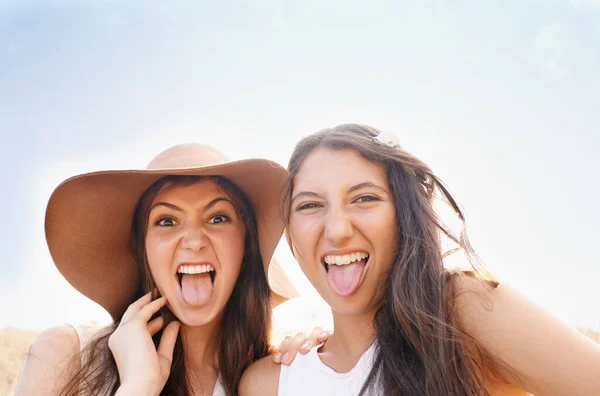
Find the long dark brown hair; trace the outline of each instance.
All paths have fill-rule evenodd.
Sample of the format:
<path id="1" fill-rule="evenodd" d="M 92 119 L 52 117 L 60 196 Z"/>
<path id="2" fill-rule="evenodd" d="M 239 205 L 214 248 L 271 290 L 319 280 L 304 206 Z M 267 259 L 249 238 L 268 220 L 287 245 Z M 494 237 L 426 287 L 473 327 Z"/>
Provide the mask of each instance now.
<path id="1" fill-rule="evenodd" d="M 166 176 L 155 183 L 147 190 L 137 204 L 132 226 L 131 240 L 132 252 L 139 266 L 142 274 L 136 299 L 155 289 L 155 285 L 151 275 L 145 250 L 145 240 L 151 203 L 161 189 L 182 185 L 191 185 L 203 179 L 213 180 L 220 188 L 228 194 L 245 224 L 246 232 L 244 254 L 240 272 L 231 295 L 226 305 L 218 334 L 218 368 L 223 386 L 228 396 L 238 395 L 238 388 L 242 373 L 251 363 L 267 355 L 270 351 L 270 346 L 268 341 L 271 328 L 271 309 L 269 289 L 259 248 L 256 218 L 253 208 L 244 194 L 231 182 L 219 176 L 202 177 L 194 176 Z M 75 396 L 81 393 L 95 395 L 114 394 L 120 385 L 117 367 L 111 352 L 108 347 L 108 340 L 120 322 L 120 318 L 97 334 L 93 341 L 88 344 L 76 358 L 81 361 L 81 368 L 60 393 L 65 396 Z M 186 396 L 192 394 L 189 376 L 186 372 L 185 355 L 180 332 L 175 346 L 170 375 L 160 395 L 177 395 Z M 175 317 L 165 306 L 161 313 L 169 320 Z M 162 331 L 153 336 L 154 344 L 158 346 Z"/>
<path id="2" fill-rule="evenodd" d="M 395 259 L 386 282 L 383 297 L 374 319 L 376 338 L 373 366 L 361 391 L 362 395 L 369 393 L 391 395 L 463 396 L 488 395 L 484 382 L 489 358 L 473 339 L 461 329 L 453 305 L 455 294 L 451 278 L 468 274 L 494 287 L 498 284 L 481 264 L 470 245 L 465 229 L 463 212 L 448 190 L 427 165 L 396 144 L 386 144 L 375 139 L 381 132 L 371 126 L 348 124 L 320 131 L 302 139 L 295 147 L 288 166 L 289 177 L 281 210 L 288 226 L 294 179 L 307 156 L 319 146 L 335 150 L 351 149 L 367 160 L 382 166 L 385 170 L 395 205 L 397 247 Z M 466 253 L 472 266 L 470 272 L 450 271 L 444 267 L 441 236 L 449 238 Z M 441 221 L 434 208 L 434 201 L 440 197 L 454 210 L 462 224 L 460 235 L 456 235 Z M 289 244 L 294 244 L 291 236 L 286 232 Z"/>

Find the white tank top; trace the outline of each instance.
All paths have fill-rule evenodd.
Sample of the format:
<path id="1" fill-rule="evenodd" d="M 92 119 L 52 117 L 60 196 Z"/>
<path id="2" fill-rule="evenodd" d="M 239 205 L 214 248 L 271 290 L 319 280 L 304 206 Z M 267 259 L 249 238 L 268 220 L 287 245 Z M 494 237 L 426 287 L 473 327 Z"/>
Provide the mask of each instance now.
<path id="1" fill-rule="evenodd" d="M 291 366 L 281 365 L 278 392 L 278 396 L 303 396 L 307 395 L 314 396 L 322 395 L 335 396 L 354 396 L 358 395 L 369 373 L 372 366 L 375 344 L 372 344 L 363 354 L 357 363 L 348 373 L 338 373 L 323 363 L 319 357 L 317 352 L 320 346 L 312 349 L 307 355 L 298 354 Z"/>

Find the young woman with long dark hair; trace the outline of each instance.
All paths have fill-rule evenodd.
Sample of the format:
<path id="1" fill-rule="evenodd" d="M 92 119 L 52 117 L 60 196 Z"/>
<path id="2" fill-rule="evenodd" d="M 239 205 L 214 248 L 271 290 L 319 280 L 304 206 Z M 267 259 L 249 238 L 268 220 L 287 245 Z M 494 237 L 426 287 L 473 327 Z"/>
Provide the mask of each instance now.
<path id="1" fill-rule="evenodd" d="M 76 289 L 105 308 L 115 320 L 113 325 L 92 332 L 67 326 L 48 330 L 38 337 L 28 354 L 16 388 L 15 395 L 237 395 L 241 375 L 250 363 L 270 353 L 271 308 L 273 303 L 295 295 L 295 290 L 282 273 L 269 266 L 284 226 L 277 207 L 279 191 L 288 173 L 280 166 L 263 158 L 231 161 L 216 149 L 204 145 L 191 144 L 172 147 L 156 156 L 146 169 L 126 171 L 104 171 L 76 176 L 62 183 L 51 196 L 46 212 L 46 236 L 50 252 L 58 269 Z"/>
<path id="2" fill-rule="evenodd" d="M 600 347 L 492 277 L 479 263 L 466 237 L 463 213 L 445 186 L 426 164 L 402 148 L 395 137 L 368 126 L 351 124 L 321 131 L 300 140 L 289 161 L 289 181 L 282 205 L 287 224 L 288 241 L 304 273 L 331 308 L 334 321 L 334 333 L 321 347 L 297 358 L 290 367 L 280 367 L 267 360 L 256 362 L 244 373 L 240 395 L 386 395 L 423 396 L 523 395 L 526 391 L 536 395 L 567 395 L 590 396 L 600 394 Z M 468 259 L 465 268 L 446 268 L 441 238 L 452 240 Z M 463 230 L 456 236 L 442 221 L 436 210 L 438 199 L 448 205 L 463 223 Z"/>

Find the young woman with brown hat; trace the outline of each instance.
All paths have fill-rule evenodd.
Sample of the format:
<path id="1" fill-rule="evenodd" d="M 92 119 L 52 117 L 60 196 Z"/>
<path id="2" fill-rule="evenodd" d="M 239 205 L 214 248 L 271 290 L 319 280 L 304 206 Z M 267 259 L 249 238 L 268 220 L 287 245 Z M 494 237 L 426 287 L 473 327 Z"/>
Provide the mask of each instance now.
<path id="1" fill-rule="evenodd" d="M 553 317 L 509 287 L 498 282 L 479 266 L 464 232 L 456 235 L 441 221 L 435 203 L 446 202 L 462 222 L 464 215 L 447 189 L 427 165 L 403 149 L 394 136 L 367 126 L 350 124 L 320 131 L 301 140 L 293 152 L 288 167 L 290 180 L 283 204 L 290 246 L 304 273 L 331 308 L 334 322 L 334 333 L 323 346 L 297 358 L 291 366 L 275 366 L 268 360 L 258 361 L 247 370 L 240 385 L 240 395 L 280 396 L 313 395 L 414 395 L 437 396 L 524 395 L 526 391 L 536 395 L 600 396 L 600 346 Z M 451 270 L 445 266 L 442 238 L 452 241 L 472 259 L 466 268 Z"/>
<path id="2" fill-rule="evenodd" d="M 34 343 L 27 357 L 16 388 L 16 395 L 142 394 L 187 395 L 236 395 L 241 374 L 250 363 L 270 353 L 271 301 L 280 302 L 296 295 L 294 288 L 271 259 L 284 227 L 278 208 L 278 195 L 287 173 L 281 166 L 262 158 L 231 161 L 216 149 L 200 144 L 174 146 L 155 157 L 146 169 L 87 173 L 66 180 L 51 194 L 46 213 L 46 237 L 50 252 L 59 271 L 80 292 L 105 308 L 115 321 L 113 325 L 90 334 L 68 326 L 45 331 Z M 297 352 L 297 343 L 287 343 L 292 356 Z M 307 341 L 314 343 L 318 329 Z"/>

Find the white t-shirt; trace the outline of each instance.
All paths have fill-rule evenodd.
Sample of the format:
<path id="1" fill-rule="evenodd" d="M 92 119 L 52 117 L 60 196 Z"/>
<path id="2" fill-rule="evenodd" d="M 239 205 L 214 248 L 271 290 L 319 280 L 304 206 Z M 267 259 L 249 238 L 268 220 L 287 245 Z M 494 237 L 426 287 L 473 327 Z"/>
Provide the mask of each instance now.
<path id="1" fill-rule="evenodd" d="M 351 396 L 358 395 L 372 367 L 375 344 L 372 344 L 363 354 L 357 363 L 349 372 L 339 373 L 324 364 L 319 357 L 317 352 L 320 347 L 314 348 L 306 355 L 297 355 L 291 366 L 281 365 L 278 392 L 278 396 L 316 396 L 320 395 L 337 396 Z"/>

